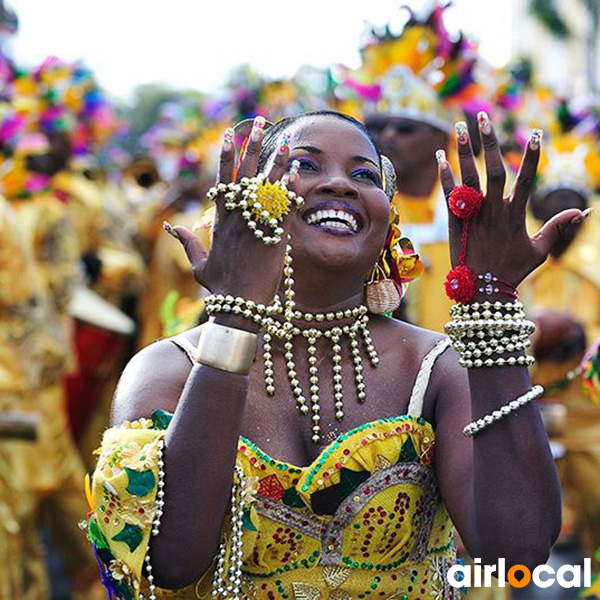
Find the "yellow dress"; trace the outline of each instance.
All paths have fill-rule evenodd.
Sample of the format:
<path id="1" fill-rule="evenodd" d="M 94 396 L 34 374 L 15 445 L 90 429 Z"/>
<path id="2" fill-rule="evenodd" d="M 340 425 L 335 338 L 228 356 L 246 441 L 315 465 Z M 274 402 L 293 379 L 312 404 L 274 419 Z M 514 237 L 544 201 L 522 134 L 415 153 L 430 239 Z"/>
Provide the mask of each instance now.
<path id="1" fill-rule="evenodd" d="M 240 436 L 237 463 L 251 492 L 243 520 L 243 573 L 242 598 L 314 600 L 348 600 L 371 597 L 400 600 L 458 599 L 461 593 L 447 584 L 446 573 L 456 561 L 453 540 L 454 529 L 439 494 L 434 467 L 435 432 L 430 424 L 419 416 L 426 385 L 415 390 L 406 415 L 369 422 L 343 434 L 325 447 L 314 461 L 302 468 L 271 458 L 251 441 Z M 171 416 L 159 410 L 151 417 L 110 429 L 105 434 L 89 497 L 92 509 L 88 535 L 100 560 L 103 581 L 115 598 L 133 600 L 148 587 L 142 572 L 156 506 L 159 452 L 158 445 Z M 212 573 L 208 573 L 195 585 L 176 592 L 157 590 L 157 598 L 188 599 L 210 597 Z M 449 345 L 445 339 L 432 350 L 434 360 Z M 223 534 L 227 540 L 230 528 L 226 522 Z"/>
<path id="2" fill-rule="evenodd" d="M 408 312 L 409 319 L 418 326 L 440 332 L 444 332 L 444 326 L 449 319 L 449 312 L 453 302 L 446 296 L 443 284 L 451 267 L 448 234 L 447 206 L 439 182 L 428 198 L 412 198 L 397 192 L 393 200 L 394 205 L 399 212 L 401 232 L 412 241 L 423 262 L 425 269 L 421 277 L 412 283 L 407 292 Z"/>

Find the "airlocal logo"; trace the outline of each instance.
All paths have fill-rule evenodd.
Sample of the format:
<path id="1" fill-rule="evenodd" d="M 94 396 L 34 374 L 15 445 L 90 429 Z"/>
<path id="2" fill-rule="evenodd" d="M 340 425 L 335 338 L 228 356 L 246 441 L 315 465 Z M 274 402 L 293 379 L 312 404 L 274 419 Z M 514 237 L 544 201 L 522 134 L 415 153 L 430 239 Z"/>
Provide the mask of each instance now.
<path id="1" fill-rule="evenodd" d="M 492 576 L 497 577 L 499 587 L 505 587 L 507 581 L 512 587 L 519 588 L 526 587 L 531 581 L 540 588 L 548 588 L 556 582 L 563 588 L 578 588 L 591 586 L 591 558 L 585 558 L 583 568 L 579 565 L 563 565 L 556 571 L 548 565 L 540 565 L 532 571 L 524 565 L 513 565 L 507 572 L 504 558 L 499 559 L 498 565 L 481 565 L 481 559 L 475 558 L 473 565 L 464 565 L 458 564 L 453 566 L 448 570 L 447 577 L 448 582 L 453 588 L 486 587 L 492 587 Z"/>

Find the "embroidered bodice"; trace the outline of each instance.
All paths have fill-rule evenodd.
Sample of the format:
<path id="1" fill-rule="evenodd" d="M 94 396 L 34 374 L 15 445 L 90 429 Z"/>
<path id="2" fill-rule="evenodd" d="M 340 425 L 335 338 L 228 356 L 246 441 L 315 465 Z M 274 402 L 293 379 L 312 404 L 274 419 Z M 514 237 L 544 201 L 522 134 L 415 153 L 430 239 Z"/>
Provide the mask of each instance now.
<path id="1" fill-rule="evenodd" d="M 458 592 L 448 585 L 445 573 L 455 561 L 452 525 L 439 495 L 434 468 L 435 434 L 430 424 L 420 417 L 424 394 L 435 359 L 449 344 L 443 339 L 423 361 L 406 415 L 366 423 L 342 435 L 326 446 L 312 463 L 302 468 L 272 458 L 243 436 L 239 439 L 237 464 L 241 467 L 252 494 L 243 517 L 243 597 L 260 599 L 347 600 L 358 598 L 415 599 L 458 599 Z M 156 413 L 153 419 L 128 425 L 137 429 L 110 429 L 105 435 L 101 456 L 94 478 L 93 500 L 95 513 L 90 524 L 90 537 L 95 545 L 107 545 L 108 555 L 100 558 L 106 584 L 114 586 L 113 570 L 135 593 L 141 582 L 141 566 L 148 544 L 153 490 L 135 486 L 138 473 L 153 472 L 150 457 L 169 416 Z M 158 598 L 210 598 L 211 572 L 193 587 L 177 592 L 158 592 Z M 128 517 L 138 519 L 140 507 L 149 513 L 132 548 Z M 126 564 L 127 576 L 122 576 L 122 564 Z M 130 490 L 147 493 L 135 496 Z"/>

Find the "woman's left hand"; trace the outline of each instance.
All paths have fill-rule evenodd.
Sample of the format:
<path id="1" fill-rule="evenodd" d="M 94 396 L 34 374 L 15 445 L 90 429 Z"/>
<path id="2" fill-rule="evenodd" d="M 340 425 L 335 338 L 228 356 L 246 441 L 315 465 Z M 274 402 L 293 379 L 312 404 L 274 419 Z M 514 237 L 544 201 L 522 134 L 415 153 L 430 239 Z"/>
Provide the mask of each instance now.
<path id="1" fill-rule="evenodd" d="M 553 246 L 563 236 L 580 227 L 587 214 L 577 209 L 569 209 L 561 212 L 545 223 L 538 233 L 530 238 L 526 229 L 526 212 L 528 201 L 533 189 L 540 153 L 541 131 L 534 130 L 528 142 L 514 186 L 508 197 L 504 196 L 506 173 L 497 139 L 492 125 L 485 113 L 479 113 L 478 120 L 486 167 L 487 183 L 481 210 L 470 220 L 465 264 L 477 275 L 489 272 L 516 288 L 525 277 L 544 262 Z M 463 184 L 480 191 L 480 182 L 467 129 L 465 123 L 458 123 L 456 128 L 459 160 Z M 461 233 L 465 223 L 454 215 L 449 207 L 449 226 L 452 267 L 458 266 L 461 249 Z M 449 163 L 443 158 L 438 158 L 440 176 L 447 203 L 456 183 Z"/>

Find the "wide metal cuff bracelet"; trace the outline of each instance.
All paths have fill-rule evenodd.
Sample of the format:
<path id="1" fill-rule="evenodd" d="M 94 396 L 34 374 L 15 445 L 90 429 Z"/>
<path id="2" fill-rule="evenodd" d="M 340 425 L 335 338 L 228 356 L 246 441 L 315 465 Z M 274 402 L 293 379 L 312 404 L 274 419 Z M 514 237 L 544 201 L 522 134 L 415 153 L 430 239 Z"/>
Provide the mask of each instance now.
<path id="1" fill-rule="evenodd" d="M 217 324 L 210 321 L 202 326 L 196 354 L 196 359 L 198 363 L 221 370 L 237 374 L 247 375 L 255 359 L 257 343 L 257 334 Z"/>

